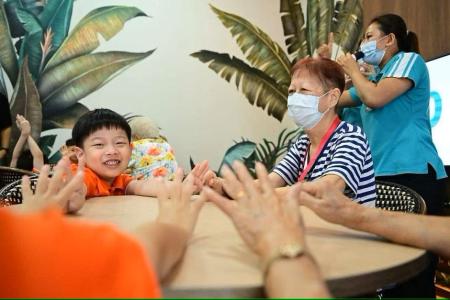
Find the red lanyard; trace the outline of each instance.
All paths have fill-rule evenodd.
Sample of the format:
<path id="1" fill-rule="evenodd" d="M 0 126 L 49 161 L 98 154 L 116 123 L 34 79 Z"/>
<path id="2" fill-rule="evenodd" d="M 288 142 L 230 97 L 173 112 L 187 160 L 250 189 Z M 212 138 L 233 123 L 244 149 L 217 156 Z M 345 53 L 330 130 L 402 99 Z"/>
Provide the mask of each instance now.
<path id="1" fill-rule="evenodd" d="M 319 146 L 304 169 L 299 175 L 298 180 L 299 182 L 304 180 L 305 177 L 315 163 L 315 162 L 322 151 L 325 145 L 328 141 L 333 133 L 340 123 L 341 121 L 338 116 L 337 116 L 332 123 L 326 133 L 322 138 L 320 142 Z M 307 157 L 308 153 L 307 153 L 305 153 L 305 163 Z M 308 147 L 307 152 L 308 152 L 309 146 Z"/>

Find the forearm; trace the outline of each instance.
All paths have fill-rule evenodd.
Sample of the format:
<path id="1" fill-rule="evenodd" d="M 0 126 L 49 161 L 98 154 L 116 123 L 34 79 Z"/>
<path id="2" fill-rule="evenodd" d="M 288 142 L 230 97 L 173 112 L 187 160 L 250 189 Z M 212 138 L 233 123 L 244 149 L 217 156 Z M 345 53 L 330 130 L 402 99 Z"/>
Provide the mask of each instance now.
<path id="1" fill-rule="evenodd" d="M 183 230 L 176 226 L 158 222 L 151 222 L 138 228 L 135 234 L 144 247 L 160 279 L 163 280 L 169 273 L 173 267 L 182 257 L 190 234 L 187 231 Z"/>
<path id="2" fill-rule="evenodd" d="M 27 139 L 28 145 L 33 158 L 33 167 L 39 170 L 41 169 L 44 164 L 44 159 L 42 150 L 40 148 L 33 138 L 32 138 L 30 134 Z"/>
<path id="3" fill-rule="evenodd" d="M 380 106 L 380 100 L 383 95 L 379 95 L 380 91 L 375 83 L 368 80 L 363 74 L 359 72 L 355 72 L 355 73 L 351 75 L 354 87 L 356 88 L 360 97 L 361 101 L 369 107 L 376 108 Z"/>
<path id="4" fill-rule="evenodd" d="M 397 243 L 408 245 L 429 250 L 446 258 L 450 258 L 450 239 L 446 238 L 450 236 L 450 218 L 445 217 L 427 216 L 387 211 L 379 209 L 369 208 L 359 206 L 359 212 L 355 210 L 355 214 L 360 214 L 361 216 L 357 222 L 343 222 L 345 226 L 375 234 Z"/>
<path id="5" fill-rule="evenodd" d="M 267 295 L 272 298 L 322 298 L 331 297 L 316 264 L 309 254 L 305 254 L 297 258 L 291 259 L 281 259 L 274 261 L 268 271 L 265 283 Z"/>
<path id="6" fill-rule="evenodd" d="M 147 196 L 156 197 L 157 195 L 158 189 L 158 185 L 155 178 L 149 178 L 149 179 L 143 180 L 133 180 L 127 187 L 126 194 L 130 195 L 134 195 Z"/>
<path id="7" fill-rule="evenodd" d="M 10 166 L 12 167 L 16 167 L 17 165 L 17 161 L 20 156 L 20 155 L 22 152 L 23 147 L 27 139 L 27 136 L 21 134 L 14 148 L 12 155 Z"/>

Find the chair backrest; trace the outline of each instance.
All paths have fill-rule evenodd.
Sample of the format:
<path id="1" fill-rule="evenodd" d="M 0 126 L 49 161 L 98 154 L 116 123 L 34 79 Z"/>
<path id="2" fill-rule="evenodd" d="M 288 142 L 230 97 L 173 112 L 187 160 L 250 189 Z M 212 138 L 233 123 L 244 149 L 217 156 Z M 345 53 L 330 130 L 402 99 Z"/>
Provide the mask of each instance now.
<path id="1" fill-rule="evenodd" d="M 423 198 L 416 192 L 410 188 L 399 184 L 389 182 L 381 181 L 376 181 L 376 191 L 377 195 L 375 205 L 378 208 L 393 211 L 410 212 L 408 213 L 425 214 L 426 212 L 426 204 Z"/>
<path id="2" fill-rule="evenodd" d="M 21 179 L 23 175 L 27 175 L 31 176 L 35 174 L 33 172 L 15 168 L 0 166 L 0 189 L 11 183 Z"/>
<path id="3" fill-rule="evenodd" d="M 22 203 L 22 195 L 21 186 L 22 180 L 20 179 L 15 181 L 14 181 L 0 189 L 0 207 L 13 205 Z M 33 174 L 30 178 L 31 186 L 32 191 L 34 192 L 36 188 L 38 176 L 37 174 Z"/>

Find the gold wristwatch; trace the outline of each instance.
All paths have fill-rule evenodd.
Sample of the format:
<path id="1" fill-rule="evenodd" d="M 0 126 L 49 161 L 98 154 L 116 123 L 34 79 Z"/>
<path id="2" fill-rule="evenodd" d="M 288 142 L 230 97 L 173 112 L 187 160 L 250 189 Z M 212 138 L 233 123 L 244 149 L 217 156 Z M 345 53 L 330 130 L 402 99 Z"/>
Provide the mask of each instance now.
<path id="1" fill-rule="evenodd" d="M 291 259 L 296 258 L 304 254 L 305 253 L 305 249 L 302 243 L 296 242 L 292 242 L 294 243 L 288 243 L 280 245 L 277 250 L 270 257 L 264 261 L 263 260 L 262 268 L 264 275 L 265 278 L 266 276 L 268 271 L 273 262 L 279 259 Z"/>

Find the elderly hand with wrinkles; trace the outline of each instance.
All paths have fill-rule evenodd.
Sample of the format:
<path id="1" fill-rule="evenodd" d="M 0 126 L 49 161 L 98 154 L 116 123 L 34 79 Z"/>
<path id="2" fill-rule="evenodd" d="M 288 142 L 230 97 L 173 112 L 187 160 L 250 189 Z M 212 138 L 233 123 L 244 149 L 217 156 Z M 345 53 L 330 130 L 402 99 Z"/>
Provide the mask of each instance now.
<path id="1" fill-rule="evenodd" d="M 259 255 L 263 261 L 270 259 L 274 252 L 278 251 L 280 246 L 289 243 L 299 243 L 304 245 L 304 229 L 302 224 L 297 201 L 295 195 L 298 191 L 299 185 L 292 189 L 286 198 L 280 198 L 276 193 L 269 180 L 267 171 L 261 163 L 257 163 L 256 168 L 259 183 L 256 183 L 243 164 L 239 162 L 235 162 L 233 166 L 236 176 L 230 169 L 225 167 L 222 174 L 224 182 L 231 190 L 236 192 L 236 201 L 229 200 L 210 188 L 205 186 L 202 190 L 208 199 L 214 203 L 231 218 L 238 231 L 243 239 L 251 249 Z"/>

